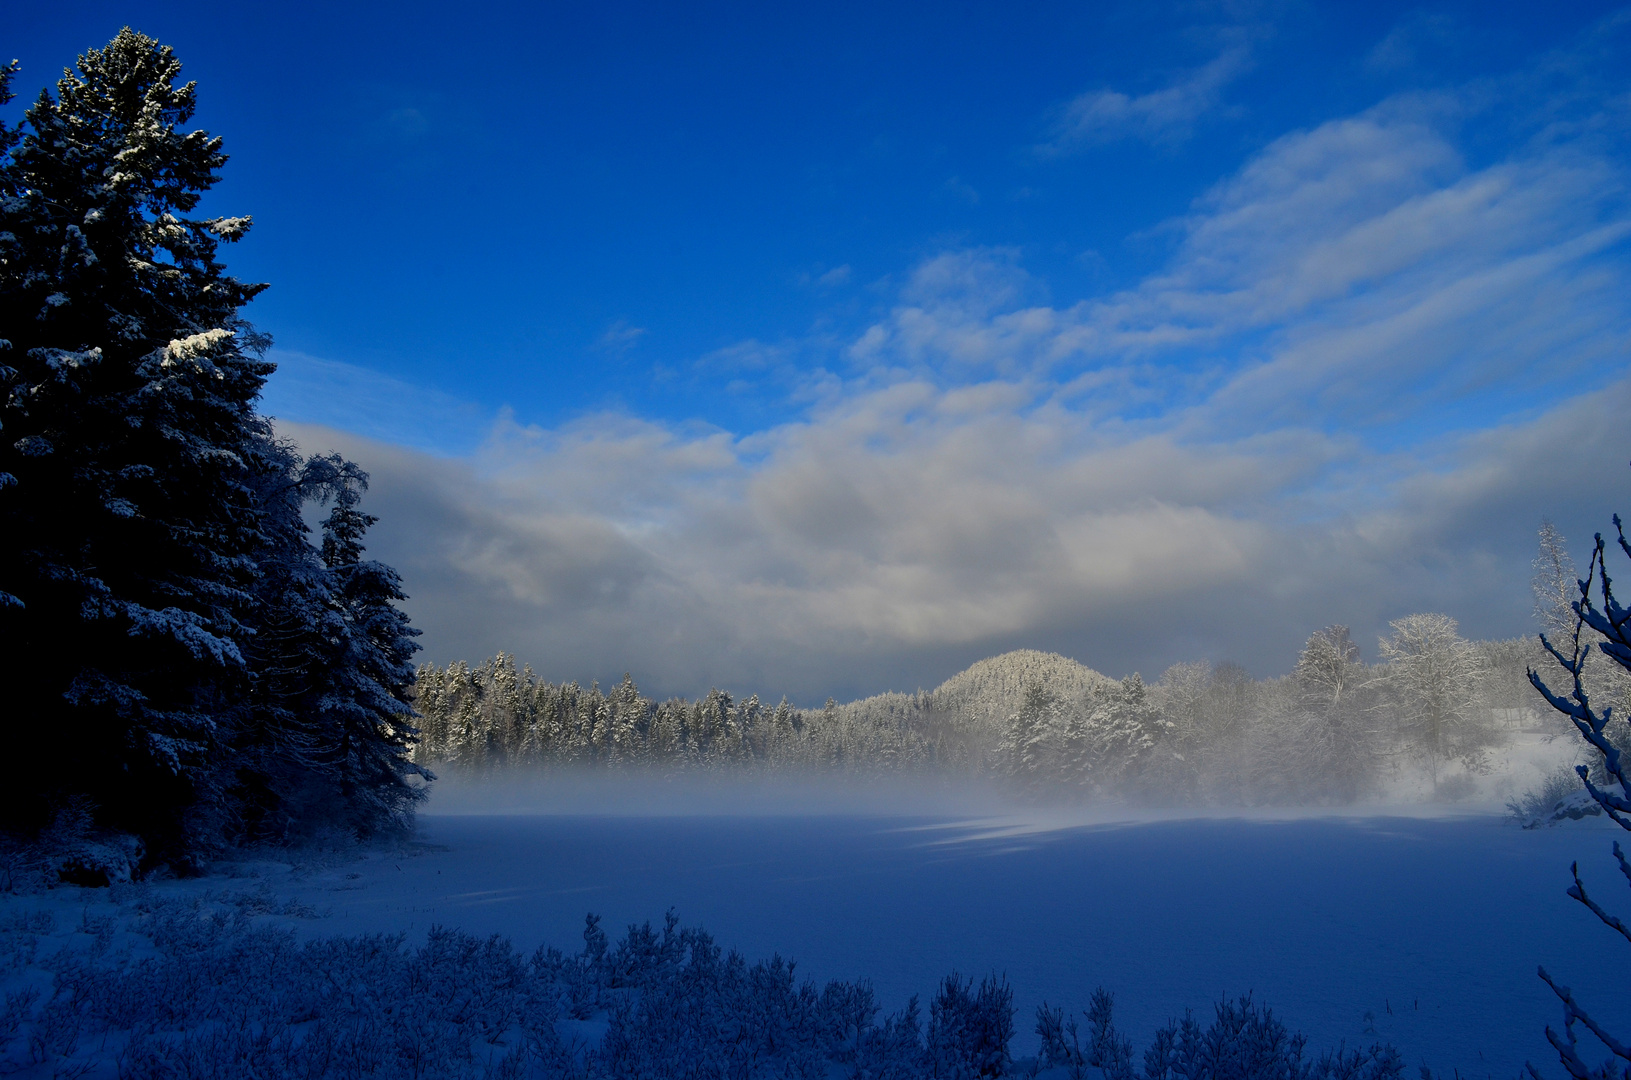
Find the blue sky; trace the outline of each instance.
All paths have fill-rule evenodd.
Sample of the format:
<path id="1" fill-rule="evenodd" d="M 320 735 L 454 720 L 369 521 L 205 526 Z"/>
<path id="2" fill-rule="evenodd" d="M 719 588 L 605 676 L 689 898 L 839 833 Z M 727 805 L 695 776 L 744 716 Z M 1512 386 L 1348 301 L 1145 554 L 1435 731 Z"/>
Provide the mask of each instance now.
<path id="1" fill-rule="evenodd" d="M 278 342 L 265 405 L 303 445 L 347 450 L 375 473 L 376 550 L 402 568 L 433 660 L 511 649 L 554 677 L 608 677 L 628 668 L 654 690 L 693 693 L 715 682 L 810 698 L 933 683 L 992 650 L 1020 645 L 1062 650 L 1114 675 L 1202 657 L 1283 672 L 1311 629 L 1342 620 L 1365 642 L 1411 610 L 1447 610 L 1479 637 L 1528 632 L 1528 558 L 1543 514 L 1581 541 L 1627 501 L 1625 406 L 1630 16 L 1602 4 L 645 5 L 521 6 L 98 4 L 8 13 L 0 23 L 26 99 L 76 53 L 130 24 L 174 46 L 201 90 L 198 124 L 224 137 L 232 161 L 210 207 L 257 222 L 229 265 L 272 286 L 250 313 Z"/>

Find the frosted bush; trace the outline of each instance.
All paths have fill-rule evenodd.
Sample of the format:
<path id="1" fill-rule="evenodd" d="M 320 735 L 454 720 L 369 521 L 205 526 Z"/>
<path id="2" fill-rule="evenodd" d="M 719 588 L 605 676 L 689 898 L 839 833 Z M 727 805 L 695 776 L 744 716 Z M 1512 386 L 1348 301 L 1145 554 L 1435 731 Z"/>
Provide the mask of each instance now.
<path id="1" fill-rule="evenodd" d="M 1571 768 L 1562 766 L 1542 778 L 1537 786 L 1526 790 L 1518 798 L 1507 803 L 1508 815 L 1526 828 L 1535 828 L 1543 824 L 1554 824 L 1560 821 L 1600 813 L 1596 803 L 1583 790 L 1578 777 Z"/>
<path id="2" fill-rule="evenodd" d="M 12 991 L 0 1005 L 0 1069 L 48 1066 L 58 1076 L 114 1066 L 122 1080 L 235 1076 L 377 1078 L 788 1078 L 874 1080 L 999 1077 L 1013 1074 L 1014 996 L 1005 979 L 947 976 L 932 999 L 925 1026 L 915 997 L 898 1013 L 882 1016 L 871 983 L 834 981 L 818 989 L 780 955 L 751 963 L 669 912 L 660 928 L 641 923 L 613 942 L 592 914 L 585 921 L 582 950 L 570 955 L 549 947 L 524 956 L 507 940 L 434 927 L 417 948 L 397 933 L 298 941 L 292 931 L 256 921 L 280 908 L 263 893 L 199 896 L 189 902 L 126 894 L 129 934 L 115 933 L 114 920 L 87 912 L 69 943 L 36 961 L 32 946 L 9 946 L 31 973 L 49 973 L 48 992 Z M 1396 1060 L 1381 1051 L 1303 1062 L 1301 1041 L 1247 1001 L 1219 1007 L 1219 1021 L 1204 1032 L 1189 1018 L 1162 1031 L 1146 1062 L 1146 1080 L 1397 1080 Z M 1109 994 L 1099 993 L 1089 1011 L 1087 1043 L 1057 1009 L 1039 1012 L 1044 1057 L 1028 1064 L 1082 1077 L 1089 1066 L 1102 1069 L 1107 1080 L 1132 1080 L 1131 1047 L 1113 1029 Z M 46 919 L 19 913 L 0 924 L 0 940 L 35 940 L 51 927 Z M 1221 1071 L 1185 1071 L 1207 1062 L 1233 1063 Z"/>
<path id="3" fill-rule="evenodd" d="M 958 1080 L 1006 1075 L 1011 1062 L 1009 1047 L 1014 1031 L 1014 1012 L 1011 989 L 1005 979 L 987 977 L 977 987 L 954 972 L 945 979 L 931 1004 L 929 1025 L 926 1034 L 926 1062 L 932 1076 Z"/>
<path id="4" fill-rule="evenodd" d="M 1305 1037 L 1289 1031 L 1267 1008 L 1257 1006 L 1249 995 L 1217 1003 L 1213 1022 L 1205 1028 L 1189 1013 L 1158 1030 L 1143 1057 L 1141 1074 L 1134 1071 L 1132 1043 L 1118 1033 L 1113 1024 L 1113 998 L 1101 987 L 1093 996 L 1085 1033 L 1073 1018 L 1066 1020 L 1062 1010 L 1045 1004 L 1038 1009 L 1036 1030 L 1042 1041 L 1041 1064 L 1060 1069 L 1073 1080 L 1082 1080 L 1096 1070 L 1107 1080 L 1260 1080 L 1400 1080 L 1404 1063 L 1395 1049 L 1379 1044 L 1358 1052 L 1340 1048 L 1311 1060 L 1304 1057 Z"/>

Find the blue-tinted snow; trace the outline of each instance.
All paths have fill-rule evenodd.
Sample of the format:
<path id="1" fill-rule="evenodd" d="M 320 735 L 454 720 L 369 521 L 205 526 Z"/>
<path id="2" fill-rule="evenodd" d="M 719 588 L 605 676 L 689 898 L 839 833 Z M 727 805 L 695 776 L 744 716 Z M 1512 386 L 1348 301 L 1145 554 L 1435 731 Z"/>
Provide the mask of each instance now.
<path id="1" fill-rule="evenodd" d="M 1141 1044 L 1170 1013 L 1189 1007 L 1204 1013 L 1221 994 L 1251 990 L 1317 1047 L 1387 1040 L 1401 1048 L 1409 1065 L 1510 1080 L 1527 1060 L 1559 1074 L 1541 1031 L 1559 1012 L 1534 970 L 1542 962 L 1603 1018 L 1631 1016 L 1631 988 L 1614 989 L 1607 970 L 1622 959 L 1623 943 L 1564 895 L 1570 860 L 1579 859 L 1586 882 L 1613 911 L 1631 907 L 1608 853 L 1620 831 L 1598 820 L 1524 833 L 1492 815 L 1413 817 L 1381 813 L 1357 817 L 1225 818 L 1074 824 L 1067 818 L 964 819 L 893 816 L 423 815 L 422 854 L 374 858 L 284 880 L 280 887 L 327 911 L 327 918 L 300 923 L 303 935 L 404 928 L 417 936 L 433 923 L 508 936 L 525 949 L 545 942 L 575 951 L 585 911 L 598 912 L 615 934 L 629 921 L 659 920 L 668 906 L 749 956 L 792 955 L 811 979 L 871 977 L 887 1010 L 915 992 L 927 997 L 945 972 L 1005 972 L 1014 986 L 1023 1053 L 1034 1049 L 1033 1009 L 1043 998 L 1079 1011 L 1100 983 L 1117 994 L 1118 1018 Z"/>

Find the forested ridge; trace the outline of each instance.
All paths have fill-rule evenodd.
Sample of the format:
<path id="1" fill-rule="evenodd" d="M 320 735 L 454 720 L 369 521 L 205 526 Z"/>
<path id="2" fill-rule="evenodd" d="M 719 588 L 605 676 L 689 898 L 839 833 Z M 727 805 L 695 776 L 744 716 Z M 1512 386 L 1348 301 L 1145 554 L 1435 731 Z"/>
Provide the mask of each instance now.
<path id="1" fill-rule="evenodd" d="M 1447 798 L 1465 793 L 1470 777 L 1487 768 L 1490 753 L 1515 731 L 1558 724 L 1528 682 L 1527 671 L 1547 659 L 1537 640 L 1467 642 L 1447 616 L 1424 614 L 1397 620 L 1375 663 L 1365 664 L 1346 629 L 1336 625 L 1311 634 L 1290 676 L 1257 680 L 1234 664 L 1176 663 L 1151 684 L 1136 674 L 1115 680 L 1064 656 L 1024 649 L 981 661 L 931 691 L 888 693 L 813 710 L 714 689 L 699 699 L 651 700 L 629 676 L 610 688 L 548 682 L 504 653 L 473 667 L 465 663 L 420 667 L 413 690 L 423 735 L 414 753 L 421 762 L 476 769 L 501 765 L 586 766 L 618 769 L 839 771 L 865 773 L 946 772 L 997 777 L 1017 792 L 1239 803 L 1351 801 L 1402 769 L 1418 769 Z M 1624 682 L 1604 665 L 1596 676 L 1604 693 L 1624 695 Z"/>

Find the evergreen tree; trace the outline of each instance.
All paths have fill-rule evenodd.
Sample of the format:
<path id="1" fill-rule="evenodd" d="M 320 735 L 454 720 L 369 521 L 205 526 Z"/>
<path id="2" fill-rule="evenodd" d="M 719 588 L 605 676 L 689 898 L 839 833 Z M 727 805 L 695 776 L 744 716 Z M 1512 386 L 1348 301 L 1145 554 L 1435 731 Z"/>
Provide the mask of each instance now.
<path id="1" fill-rule="evenodd" d="M 260 288 L 231 278 L 217 258 L 218 246 L 244 236 L 249 219 L 189 217 L 226 162 L 219 138 L 182 129 L 194 111 L 194 84 L 174 85 L 181 67 L 169 48 L 126 28 L 103 50 L 92 50 L 26 113 L 26 131 L 8 134 L 0 174 L 0 337 L 5 338 L 0 471 L 13 479 L 0 494 L 0 623 L 10 662 L 31 675 L 8 704 L 10 746 L 29 764 L 5 786 L 7 819 L 40 822 L 52 800 L 89 793 L 106 823 L 174 837 L 184 809 L 201 796 L 221 726 L 248 686 L 245 615 L 252 605 L 253 554 L 264 542 L 250 474 L 264 434 L 251 408 L 271 367 L 261 354 L 266 343 L 238 315 Z"/>
<path id="2" fill-rule="evenodd" d="M 408 757 L 417 733 L 412 724 L 413 657 L 418 633 L 395 603 L 406 599 L 398 573 L 386 564 L 363 558 L 363 537 L 378 518 L 356 508 L 367 481 L 366 474 L 336 457 L 331 461 L 344 481 L 336 486 L 332 510 L 323 523 L 322 561 L 333 582 L 333 602 L 339 619 L 323 693 L 316 706 L 317 718 L 336 743 L 328 768 L 351 828 L 360 834 L 408 825 L 412 806 L 423 794 L 406 779 L 414 774 L 428 781 L 434 776 Z"/>
<path id="3" fill-rule="evenodd" d="M 319 818 L 364 833 L 404 822 L 416 797 L 409 760 L 413 630 L 395 604 L 404 597 L 395 571 L 363 557 L 363 535 L 375 519 L 357 507 L 367 476 L 335 455 L 304 460 L 253 408 L 272 366 L 263 356 L 268 343 L 239 314 L 262 287 L 231 278 L 217 257 L 219 246 L 244 236 L 249 219 L 190 217 L 226 162 L 219 138 L 182 130 L 194 111 L 194 84 L 175 85 L 181 68 L 170 49 L 126 28 L 103 50 L 92 50 L 27 112 L 23 130 L 0 129 L 0 592 L 0 628 L 10 661 L 30 674 L 8 701 L 9 745 L 26 764 L 0 793 L 0 828 L 36 828 L 60 805 L 95 805 L 101 826 L 141 833 L 157 857 L 184 862 L 223 838 L 286 834 Z M 333 503 L 318 550 L 302 511 L 312 500 Z M 0 71 L 0 99 L 7 99 L 15 65 Z"/>
<path id="4" fill-rule="evenodd" d="M 1084 736 L 1074 771 L 1083 783 L 1107 790 L 1139 773 L 1155 747 L 1165 739 L 1171 726 L 1150 700 L 1147 688 L 1139 674 L 1135 673 L 1115 683 L 1108 684 L 1095 694 L 1084 724 Z"/>
<path id="5" fill-rule="evenodd" d="M 313 714 L 334 655 L 329 643 L 344 630 L 333 602 L 333 582 L 312 542 L 302 511 L 308 501 L 328 496 L 335 481 L 330 460 L 303 461 L 293 446 L 269 440 L 256 475 L 257 502 L 263 509 L 263 543 L 256 553 L 258 573 L 248 658 L 253 677 L 247 700 L 235 716 L 215 787 L 230 796 L 230 814 L 223 831 L 242 837 L 285 837 L 295 830 L 303 802 L 299 795 L 318 771 L 324 735 Z"/>
<path id="6" fill-rule="evenodd" d="M 1023 786 L 1033 786 L 1057 780 L 1059 742 L 1065 735 L 1066 724 L 1058 698 L 1045 684 L 1038 682 L 1026 686 L 1020 709 L 1009 718 L 1007 730 L 998 751 L 1008 775 Z"/>
<path id="7" fill-rule="evenodd" d="M 267 545 L 256 554 L 260 575 L 250 652 L 253 683 L 246 708 L 240 712 L 224 765 L 230 778 L 222 783 L 234 812 L 231 831 L 247 838 L 286 837 L 318 827 L 342 828 L 359 835 L 404 826 L 419 795 L 406 778 L 432 775 L 407 757 L 415 735 L 410 698 L 417 633 L 394 603 L 404 598 L 394 569 L 363 558 L 363 536 L 376 519 L 356 507 L 368 478 L 356 465 L 333 454 L 301 460 L 291 447 L 273 442 L 263 457 L 279 467 L 266 473 L 262 491 Z M 301 512 L 306 502 L 332 502 L 319 548 L 312 545 Z"/>

